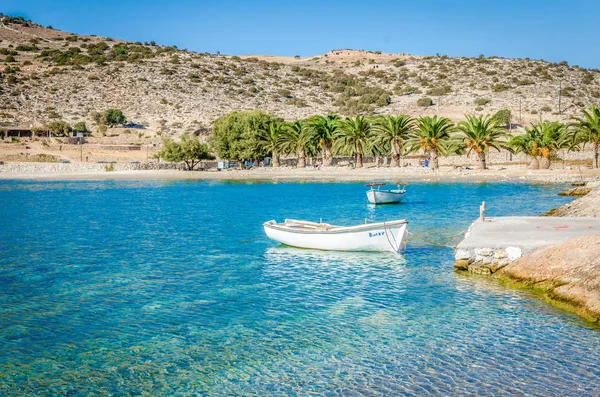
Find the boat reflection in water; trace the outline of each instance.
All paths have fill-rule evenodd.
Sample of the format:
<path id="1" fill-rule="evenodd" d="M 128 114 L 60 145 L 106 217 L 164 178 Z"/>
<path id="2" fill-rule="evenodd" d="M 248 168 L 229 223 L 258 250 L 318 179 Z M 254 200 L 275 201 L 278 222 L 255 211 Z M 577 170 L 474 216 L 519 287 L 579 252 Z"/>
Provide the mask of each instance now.
<path id="1" fill-rule="evenodd" d="M 265 251 L 265 258 L 267 263 L 288 267 L 305 268 L 329 268 L 333 265 L 337 270 L 346 269 L 374 268 L 401 269 L 407 263 L 405 257 L 392 252 L 356 252 L 334 251 L 326 251 L 305 249 L 285 246 L 269 248 Z"/>

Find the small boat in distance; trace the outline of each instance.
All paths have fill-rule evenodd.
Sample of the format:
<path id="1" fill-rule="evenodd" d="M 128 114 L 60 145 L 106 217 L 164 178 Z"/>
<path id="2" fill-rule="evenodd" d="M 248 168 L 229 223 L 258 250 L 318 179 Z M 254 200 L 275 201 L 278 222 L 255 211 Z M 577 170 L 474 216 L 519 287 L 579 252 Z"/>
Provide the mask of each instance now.
<path id="1" fill-rule="evenodd" d="M 406 185 L 402 185 L 402 189 L 399 184 L 397 186 L 398 188 L 394 190 L 380 190 L 381 186 L 385 186 L 387 183 L 372 183 L 365 186 L 372 188 L 366 192 L 367 196 L 369 202 L 373 204 L 380 204 L 399 203 L 405 197 L 406 193 Z"/>
<path id="2" fill-rule="evenodd" d="M 277 223 L 274 219 L 263 224 L 266 235 L 271 239 L 286 245 L 301 248 L 341 251 L 382 251 L 401 252 L 405 249 L 407 234 L 407 220 L 396 220 L 387 222 L 369 223 L 349 227 L 299 220 L 286 219 L 283 223 Z"/>

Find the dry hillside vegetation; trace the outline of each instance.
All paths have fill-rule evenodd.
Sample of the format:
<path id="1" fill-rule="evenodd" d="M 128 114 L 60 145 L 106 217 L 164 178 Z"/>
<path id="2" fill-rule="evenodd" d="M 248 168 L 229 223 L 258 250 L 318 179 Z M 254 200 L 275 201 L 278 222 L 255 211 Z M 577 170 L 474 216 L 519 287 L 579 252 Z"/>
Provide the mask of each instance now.
<path id="1" fill-rule="evenodd" d="M 454 58 L 443 56 L 419 56 L 350 50 L 336 50 L 311 58 L 232 56 L 193 52 L 151 43 L 134 43 L 99 37 L 70 34 L 11 17 L 3 17 L 0 26 L 0 120 L 4 125 L 25 124 L 41 125 L 54 120 L 64 120 L 71 124 L 84 120 L 93 127 L 90 113 L 111 108 L 122 109 L 130 123 L 144 125 L 152 134 L 177 135 L 209 126 L 217 118 L 233 110 L 259 108 L 289 120 L 333 111 L 345 115 L 381 113 L 386 114 L 407 113 L 413 115 L 436 114 L 459 120 L 467 113 L 493 113 L 502 108 L 511 109 L 515 122 L 525 123 L 543 118 L 564 120 L 584 107 L 597 102 L 600 95 L 600 72 L 562 63 L 558 64 L 528 59 L 505 59 L 496 57 Z M 558 115 L 557 90 L 562 83 L 562 113 Z"/>

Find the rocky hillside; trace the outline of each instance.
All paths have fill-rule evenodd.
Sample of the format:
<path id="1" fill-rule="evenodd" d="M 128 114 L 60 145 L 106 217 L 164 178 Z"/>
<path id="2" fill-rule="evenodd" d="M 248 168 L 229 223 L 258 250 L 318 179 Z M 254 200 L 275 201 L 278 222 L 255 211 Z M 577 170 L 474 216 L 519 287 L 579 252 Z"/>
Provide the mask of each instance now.
<path id="1" fill-rule="evenodd" d="M 81 36 L 43 27 L 18 18 L 2 17 L 0 28 L 0 122 L 6 125 L 41 125 L 49 121 L 62 119 L 72 124 L 82 120 L 93 126 L 90 112 L 114 108 L 122 109 L 130 122 L 145 126 L 150 133 L 178 134 L 209 126 L 214 119 L 232 110 L 261 108 L 286 119 L 293 119 L 333 111 L 343 114 L 378 113 L 441 114 L 457 120 L 467 113 L 492 113 L 502 108 L 511 109 L 515 123 L 526 123 L 540 118 L 565 119 L 582 107 L 600 101 L 600 72 L 567 65 L 566 61 L 559 64 L 527 59 L 505 59 L 496 57 L 452 58 L 445 56 L 419 56 L 351 50 L 336 50 L 312 58 L 249 56 L 242 57 L 193 52 L 149 43 L 134 43 L 94 36 Z M 421 106 L 416 103 L 424 97 L 432 98 L 433 106 Z M 557 104 L 558 88 L 562 87 L 561 114 Z"/>

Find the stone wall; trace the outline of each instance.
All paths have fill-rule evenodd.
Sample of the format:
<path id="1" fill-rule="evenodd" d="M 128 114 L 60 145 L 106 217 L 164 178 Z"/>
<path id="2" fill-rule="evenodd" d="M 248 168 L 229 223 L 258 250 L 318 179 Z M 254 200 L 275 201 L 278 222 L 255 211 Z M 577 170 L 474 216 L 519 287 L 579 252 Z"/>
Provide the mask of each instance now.
<path id="1" fill-rule="evenodd" d="M 520 247 L 509 246 L 504 248 L 487 248 L 463 249 L 456 250 L 455 256 L 456 262 L 454 266 L 460 270 L 467 270 L 470 272 L 478 274 L 489 274 L 493 273 L 517 259 L 521 257 L 523 253 Z"/>

